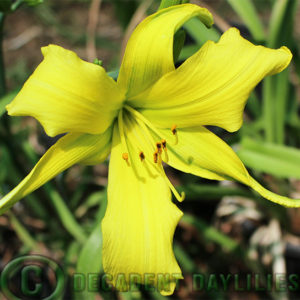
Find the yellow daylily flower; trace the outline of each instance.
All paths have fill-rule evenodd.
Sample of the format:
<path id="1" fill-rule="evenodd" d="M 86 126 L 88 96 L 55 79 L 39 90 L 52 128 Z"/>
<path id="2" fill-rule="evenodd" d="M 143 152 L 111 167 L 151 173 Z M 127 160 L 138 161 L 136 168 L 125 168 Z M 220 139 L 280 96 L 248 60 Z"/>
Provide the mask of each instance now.
<path id="1" fill-rule="evenodd" d="M 162 161 L 181 171 L 216 180 L 232 179 L 241 182 L 257 191 L 264 197 L 276 203 L 299 208 L 300 200 L 293 200 L 268 191 L 251 177 L 240 160 L 230 147 L 203 126 L 208 125 L 219 126 L 229 131 L 237 131 L 242 124 L 243 109 L 251 90 L 266 76 L 280 72 L 288 66 L 292 57 L 286 46 L 276 50 L 254 45 L 241 37 L 238 29 L 232 28 L 225 32 L 218 43 L 209 41 L 196 53 L 176 69 L 173 62 L 173 35 L 189 18 L 198 17 L 209 28 L 213 23 L 212 15 L 206 9 L 188 3 L 163 9 L 145 19 L 134 31 L 128 43 L 117 82 L 110 78 L 102 67 L 83 61 L 74 53 L 54 45 L 42 48 L 44 59 L 16 97 L 7 107 L 8 113 L 14 116 L 33 116 L 41 123 L 48 135 L 67 134 L 48 150 L 26 178 L 14 189 L 0 200 L 0 212 L 4 212 L 16 202 L 64 170 L 77 163 L 88 164 L 102 163 L 111 152 L 109 171 L 108 196 L 107 210 L 102 223 L 103 239 L 103 261 L 104 271 L 111 275 L 111 282 L 115 285 L 125 282 L 125 289 L 132 277 L 140 283 L 150 282 L 158 286 L 162 294 L 173 294 L 176 280 L 183 277 L 172 250 L 173 233 L 182 213 L 171 200 L 171 190 L 179 202 L 183 200 L 165 174 Z M 167 285 L 160 285 L 162 277 Z"/>

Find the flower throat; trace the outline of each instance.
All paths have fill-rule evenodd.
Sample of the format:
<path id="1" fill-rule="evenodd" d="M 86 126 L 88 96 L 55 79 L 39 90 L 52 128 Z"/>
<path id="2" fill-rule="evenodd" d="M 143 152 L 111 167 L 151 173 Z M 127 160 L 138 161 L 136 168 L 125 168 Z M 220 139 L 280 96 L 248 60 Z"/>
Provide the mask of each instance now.
<path id="1" fill-rule="evenodd" d="M 156 176 L 157 172 L 164 178 L 178 201 L 183 201 L 185 196 L 184 191 L 180 195 L 167 177 L 163 168 L 162 162 L 168 162 L 169 158 L 167 148 L 168 144 L 166 139 L 165 139 L 154 125 L 139 112 L 133 108 L 127 105 L 125 105 L 120 111 L 118 115 L 118 126 L 123 149 L 122 158 L 129 167 L 130 167 L 133 160 L 133 155 L 138 156 L 140 161 L 146 169 L 150 176 Z M 174 140 L 172 144 L 176 145 L 178 142 L 178 138 L 176 125 L 172 125 L 170 129 L 174 137 Z M 134 138 L 129 139 L 129 132 L 131 137 L 134 136 Z M 131 145 L 135 149 L 129 149 Z"/>

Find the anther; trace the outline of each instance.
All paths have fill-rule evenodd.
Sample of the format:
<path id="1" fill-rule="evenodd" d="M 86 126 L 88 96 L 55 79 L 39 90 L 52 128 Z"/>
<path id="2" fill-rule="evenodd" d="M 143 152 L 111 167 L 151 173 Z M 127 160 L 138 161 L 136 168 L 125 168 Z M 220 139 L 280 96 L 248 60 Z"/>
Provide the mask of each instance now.
<path id="1" fill-rule="evenodd" d="M 166 149 L 166 144 L 167 146 L 166 141 L 164 138 L 161 142 L 163 149 L 167 150 Z"/>
<path id="2" fill-rule="evenodd" d="M 177 129 L 176 131 L 177 125 L 175 124 L 173 124 L 171 128 L 171 130 L 174 136 L 177 132 Z"/>
<path id="3" fill-rule="evenodd" d="M 157 163 L 158 161 L 158 151 L 154 151 L 156 152 L 153 154 L 154 159 L 154 163 Z"/>
<path id="4" fill-rule="evenodd" d="M 143 152 L 141 151 L 139 154 L 139 156 L 142 162 L 145 158 L 145 156 Z"/>
<path id="5" fill-rule="evenodd" d="M 157 151 L 158 153 L 162 153 L 162 144 L 158 142 L 156 144 Z"/>
<path id="6" fill-rule="evenodd" d="M 123 152 L 122 157 L 125 161 L 128 161 L 128 157 L 129 159 L 128 153 L 124 153 Z"/>

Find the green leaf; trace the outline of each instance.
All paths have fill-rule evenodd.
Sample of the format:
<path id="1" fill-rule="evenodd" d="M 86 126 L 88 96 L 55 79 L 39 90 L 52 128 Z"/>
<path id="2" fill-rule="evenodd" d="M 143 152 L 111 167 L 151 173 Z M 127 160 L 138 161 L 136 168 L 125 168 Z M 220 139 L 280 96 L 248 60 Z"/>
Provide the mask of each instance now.
<path id="1" fill-rule="evenodd" d="M 264 127 L 266 139 L 269 143 L 271 143 L 275 141 L 275 110 L 274 103 L 273 99 L 275 98 L 274 92 L 275 88 L 275 82 L 273 78 L 274 77 L 266 77 L 263 81 L 263 86 L 262 90 L 263 94 L 263 105 L 264 123 Z"/>
<path id="2" fill-rule="evenodd" d="M 129 1 L 117 0 L 112 0 L 111 2 L 113 3 L 115 10 L 115 14 L 117 18 L 123 29 L 126 29 L 131 19 L 138 7 L 138 2 L 134 0 Z"/>
<path id="3" fill-rule="evenodd" d="M 296 9 L 297 4 L 298 6 L 298 1 L 294 0 L 278 0 L 274 2 L 269 28 L 269 33 L 267 42 L 267 46 L 271 48 L 279 47 L 281 43 L 289 37 L 286 37 L 287 32 L 283 32 L 288 30 L 290 36 L 293 29 L 292 25 L 294 20 Z"/>
<path id="4" fill-rule="evenodd" d="M 266 133 L 269 142 L 275 142 L 283 145 L 285 138 L 285 119 L 287 109 L 286 105 L 290 91 L 289 76 L 289 70 L 285 70 L 279 74 L 271 77 L 265 80 L 263 97 L 265 108 Z M 270 23 L 269 35 L 267 42 L 267 46 L 271 48 L 277 48 L 284 45 L 290 48 L 293 46 L 293 33 L 295 17 L 299 1 L 293 0 L 279 0 L 274 3 Z"/>
<path id="5" fill-rule="evenodd" d="M 162 0 L 158 9 L 159 10 L 175 5 L 179 5 L 182 4 L 187 3 L 190 1 L 180 0 Z"/>
<path id="6" fill-rule="evenodd" d="M 186 272 L 192 273 L 195 272 L 196 274 L 197 270 L 197 267 L 193 260 L 189 257 L 184 248 L 181 247 L 178 243 L 174 243 L 174 253 L 182 269 Z"/>
<path id="7" fill-rule="evenodd" d="M 254 169 L 258 171 L 265 172 L 279 177 L 286 178 L 295 178 L 300 179 L 300 150 L 290 147 L 268 143 L 255 141 L 248 138 L 244 138 L 241 144 L 241 148 L 237 152 L 238 156 L 239 156 L 246 166 Z"/>
<path id="8" fill-rule="evenodd" d="M 231 252 L 233 252 L 238 251 L 239 247 L 238 243 L 232 239 L 211 226 L 210 226 L 200 219 L 188 214 L 185 214 L 182 218 L 180 222 L 186 223 L 195 226 L 197 229 L 206 240 L 211 241 L 219 245 L 225 250 Z"/>
<path id="9" fill-rule="evenodd" d="M 101 225 L 100 225 L 105 213 L 107 202 L 107 198 L 104 199 L 99 199 L 100 205 L 100 209 L 97 215 L 96 224 L 93 230 L 84 246 L 81 250 L 77 265 L 76 273 L 84 274 L 83 275 L 86 281 L 89 274 L 95 273 L 99 274 L 102 270 L 102 238 Z M 94 300 L 97 293 L 88 291 L 87 286 L 83 291 L 79 292 L 75 292 L 75 299 L 81 300 L 79 299 Z"/>
<path id="10" fill-rule="evenodd" d="M 215 42 L 217 42 L 221 36 L 219 32 L 213 27 L 208 29 L 199 19 L 195 17 L 186 22 L 183 27 L 185 28 L 190 35 L 195 41 L 199 47 L 203 45 L 206 41 L 211 40 Z"/>
<path id="11" fill-rule="evenodd" d="M 186 47 L 185 45 L 180 53 L 178 60 L 179 61 L 183 61 L 185 60 L 194 54 L 198 51 L 200 47 L 197 45 L 187 45 Z"/>
<path id="12" fill-rule="evenodd" d="M 184 192 L 186 196 L 186 201 L 197 201 L 201 198 L 201 201 L 210 201 L 215 199 L 219 200 L 221 198 L 225 196 L 231 196 L 229 195 L 236 196 L 249 197 L 249 198 L 253 197 L 253 193 L 243 189 L 236 187 L 218 186 L 210 184 L 188 184 L 177 188 L 179 192 L 185 191 Z"/>
<path id="13" fill-rule="evenodd" d="M 185 40 L 186 36 L 184 29 L 180 29 L 175 33 L 174 37 L 173 50 L 173 55 L 174 63 L 176 63 L 179 57 L 181 51 L 184 45 Z"/>
<path id="14" fill-rule="evenodd" d="M 88 274 L 96 273 L 99 274 L 102 268 L 102 236 L 100 222 L 95 228 L 89 237 L 83 248 L 80 253 L 78 261 L 76 273 L 83 274 L 86 282 L 88 278 Z M 87 299 L 85 300 L 95 299 L 95 292 L 89 292 L 86 286 L 82 292 L 75 292 L 75 299 Z"/>
<path id="15" fill-rule="evenodd" d="M 277 74 L 274 78 L 275 81 L 276 79 L 275 87 L 276 85 L 276 100 L 275 115 L 276 113 L 275 120 L 276 118 L 275 127 L 275 139 L 278 144 L 284 144 L 285 138 L 285 126 L 287 106 L 288 98 L 289 94 L 290 86 L 289 82 L 290 68 L 287 68 L 279 74 Z"/>
<path id="16" fill-rule="evenodd" d="M 64 200 L 57 191 L 56 191 L 51 182 L 47 182 L 49 183 L 44 184 L 42 188 L 50 198 L 51 202 L 56 210 L 59 217 L 64 227 L 78 242 L 83 243 L 86 241 L 86 236 L 84 231 L 81 226 L 77 222 L 77 221 L 67 205 Z M 28 142 L 23 142 L 23 148 L 24 152 L 34 165 L 37 160 L 37 156 L 33 150 Z"/>
<path id="17" fill-rule="evenodd" d="M 7 213 L 9 217 L 11 225 L 20 239 L 24 244 L 26 246 L 30 249 L 35 249 L 36 251 L 38 247 L 36 242 L 27 230 L 12 212 L 8 211 Z"/>
<path id="18" fill-rule="evenodd" d="M 247 26 L 250 32 L 254 39 L 258 41 L 262 41 L 265 40 L 265 35 L 263 26 L 261 22 L 258 14 L 251 0 L 228 0 L 229 3 L 235 11 L 244 22 Z"/>
<path id="19" fill-rule="evenodd" d="M 84 203 L 77 208 L 75 214 L 78 218 L 82 217 L 91 207 L 99 205 L 99 201 L 100 202 L 108 196 L 106 194 L 107 192 L 105 188 L 104 190 L 95 192 L 90 195 L 84 202 Z"/>
<path id="20" fill-rule="evenodd" d="M 36 6 L 43 3 L 45 1 L 43 0 L 17 0 L 12 4 L 11 5 L 11 12 L 13 12 L 17 10 L 22 4 L 25 4 L 32 7 Z"/>
<path id="21" fill-rule="evenodd" d="M 86 237 L 85 233 L 82 228 L 77 222 L 72 213 L 69 209 L 65 202 L 57 191 L 52 187 L 51 183 L 46 183 L 43 187 L 49 196 L 53 204 L 62 223 L 65 229 L 76 239 L 81 243 L 85 243 L 86 239 Z"/>
<path id="22" fill-rule="evenodd" d="M 24 0 L 25 3 L 29 6 L 36 6 L 43 3 L 45 1 L 43 0 Z"/>

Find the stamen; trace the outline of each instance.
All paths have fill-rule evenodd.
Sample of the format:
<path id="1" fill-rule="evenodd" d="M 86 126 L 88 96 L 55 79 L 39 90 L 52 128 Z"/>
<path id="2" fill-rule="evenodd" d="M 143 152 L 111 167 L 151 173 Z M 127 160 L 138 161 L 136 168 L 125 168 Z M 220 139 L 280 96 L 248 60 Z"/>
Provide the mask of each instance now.
<path id="1" fill-rule="evenodd" d="M 167 164 L 169 160 L 169 159 L 167 151 L 167 143 L 165 139 L 162 139 L 161 141 L 162 147 L 164 151 L 164 158 L 165 156 L 164 160 Z"/>
<path id="2" fill-rule="evenodd" d="M 123 112 L 121 109 L 118 115 L 118 124 L 120 135 L 121 143 L 125 151 L 122 155 L 122 157 L 127 163 L 128 164 L 129 155 L 127 154 L 129 153 L 125 137 L 123 122 Z"/>
<path id="3" fill-rule="evenodd" d="M 177 145 L 178 144 L 178 140 L 177 129 L 176 131 L 177 126 L 178 125 L 174 124 L 171 126 L 171 130 L 173 134 L 175 137 L 175 141 L 174 145 Z"/>
<path id="4" fill-rule="evenodd" d="M 158 136 L 161 137 L 161 133 L 157 130 L 153 124 L 140 113 L 131 107 L 127 105 L 123 107 L 135 117 L 135 120 L 146 133 L 147 137 L 148 135 L 149 140 L 153 142 L 153 144 L 156 144 L 156 149 L 158 149 L 157 145 L 158 144 L 154 142 L 153 136 L 151 135 L 147 126 Z M 165 151 L 165 161 L 167 162 L 168 160 L 168 156 L 166 152 L 167 148 L 166 147 L 166 141 L 164 138 L 160 143 L 160 144 L 164 143 L 163 147 L 162 147 Z M 176 129 L 177 125 L 173 125 L 171 129 L 172 129 L 173 134 L 175 134 L 176 139 L 174 144 L 176 145 L 178 142 L 178 138 Z M 155 154 L 154 155 L 154 161 L 159 160 L 155 157 L 159 158 L 159 156 Z"/>
<path id="5" fill-rule="evenodd" d="M 154 163 L 157 163 L 158 161 L 158 152 L 156 151 L 153 155 L 154 159 Z"/>
<path id="6" fill-rule="evenodd" d="M 125 161 L 128 161 L 128 157 L 129 159 L 128 153 L 124 153 L 123 152 L 122 157 Z"/>
<path id="7" fill-rule="evenodd" d="M 161 152 L 162 154 L 161 145 L 162 144 L 157 143 L 161 146 L 157 146 L 157 148 L 153 155 L 154 157 L 154 163 L 158 163 L 160 166 L 162 162 Z"/>
<path id="8" fill-rule="evenodd" d="M 144 153 L 141 151 L 139 154 L 139 156 L 142 162 L 143 160 L 144 162 L 145 157 Z"/>
<path id="9" fill-rule="evenodd" d="M 167 177 L 164 171 L 162 163 L 162 149 L 167 157 L 167 144 L 165 139 L 155 143 L 153 137 L 148 128 L 149 128 L 159 137 L 161 137 L 161 133 L 153 126 L 151 122 L 146 119 L 143 115 L 134 109 L 127 105 L 123 107 L 135 117 L 130 119 L 127 115 L 129 124 L 135 122 L 140 126 L 136 126 L 136 130 L 134 130 L 135 135 L 137 135 L 137 139 L 140 147 L 142 147 L 141 140 L 144 140 L 149 146 L 145 149 L 147 156 L 150 150 L 150 146 L 153 150 L 155 144 L 155 151 L 153 155 L 153 159 L 155 164 L 149 164 L 149 166 L 159 172 L 166 182 L 173 193 L 175 197 L 179 202 L 183 201 L 185 197 L 185 193 L 183 191 L 180 195 L 176 189 Z M 119 116 L 120 130 L 121 134 L 124 138 L 122 114 L 120 112 Z M 140 150 L 139 156 L 142 161 L 149 162 L 149 159 L 146 159 L 144 152 Z M 177 137 L 176 125 L 173 125 L 171 128 L 173 134 Z M 149 137 L 148 141 L 144 133 Z M 127 149 L 126 141 L 124 141 L 126 148 Z M 148 172 L 147 164 L 144 164 L 146 167 Z M 144 143 L 143 147 L 146 145 Z M 169 159 L 167 158 L 166 161 Z"/>
<path id="10" fill-rule="evenodd" d="M 171 130 L 174 136 L 177 132 L 177 129 L 176 131 L 177 125 L 175 124 L 173 124 L 171 128 Z"/>
<path id="11" fill-rule="evenodd" d="M 183 192 L 182 191 L 180 195 L 174 186 L 170 181 L 165 173 L 165 172 L 162 166 L 160 165 L 162 167 L 157 166 L 158 171 L 160 172 L 162 176 L 165 180 L 169 187 L 173 193 L 176 199 L 180 202 L 182 202 L 185 198 L 185 193 Z"/>
<path id="12" fill-rule="evenodd" d="M 158 142 L 156 144 L 157 151 L 158 153 L 162 153 L 162 144 Z"/>
<path id="13" fill-rule="evenodd" d="M 175 187 L 173 185 L 169 180 L 167 176 L 166 175 L 164 176 L 167 183 L 174 195 L 176 199 L 180 202 L 182 202 L 185 198 L 185 192 L 182 191 L 181 194 L 179 194 Z"/>

